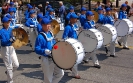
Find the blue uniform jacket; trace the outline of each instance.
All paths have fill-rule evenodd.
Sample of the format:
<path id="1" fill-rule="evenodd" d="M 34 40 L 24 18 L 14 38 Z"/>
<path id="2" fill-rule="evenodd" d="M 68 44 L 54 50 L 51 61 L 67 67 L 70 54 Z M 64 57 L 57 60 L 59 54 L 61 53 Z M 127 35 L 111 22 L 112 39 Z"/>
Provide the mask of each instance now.
<path id="1" fill-rule="evenodd" d="M 104 16 L 103 14 L 99 14 L 99 18 L 97 22 L 98 23 L 103 24 Z"/>
<path id="2" fill-rule="evenodd" d="M 74 13 L 75 15 L 75 12 L 69 12 L 66 17 L 66 18 L 69 22 L 70 18 L 70 15 Z"/>
<path id="3" fill-rule="evenodd" d="M 52 50 L 53 45 L 56 43 L 55 40 L 54 40 L 52 35 L 51 32 L 46 33 L 44 32 L 46 36 L 45 37 L 41 34 L 38 35 L 36 39 L 35 46 L 35 52 L 40 55 L 48 57 L 46 56 L 50 56 L 48 55 L 46 55 L 45 52 L 46 49 Z"/>
<path id="4" fill-rule="evenodd" d="M 26 15 L 28 12 L 28 11 L 27 9 L 24 13 L 25 17 Z"/>
<path id="5" fill-rule="evenodd" d="M 92 19 L 91 21 L 86 21 L 83 28 L 86 29 L 96 28 L 95 27 L 95 23 Z"/>
<path id="6" fill-rule="evenodd" d="M 78 28 L 76 24 L 73 26 L 70 24 L 68 24 L 65 28 L 62 38 L 62 39 L 73 38 L 77 39 L 78 36 L 77 35 L 76 29 Z"/>
<path id="7" fill-rule="evenodd" d="M 36 28 L 38 24 L 38 22 L 36 18 L 30 18 L 26 21 L 25 25 L 28 27 L 30 27 L 30 25 L 34 25 Z"/>
<path id="8" fill-rule="evenodd" d="M 11 46 L 12 43 L 10 42 L 10 38 L 12 38 L 12 28 L 7 29 L 3 28 L 0 30 L 0 34 L 1 46 Z"/>
<path id="9" fill-rule="evenodd" d="M 29 20 L 27 19 L 30 18 L 30 15 L 28 11 L 27 12 L 25 15 L 25 20 Z"/>
<path id="10" fill-rule="evenodd" d="M 42 27 L 40 23 L 37 25 L 37 30 L 39 34 L 42 30 Z"/>
<path id="11" fill-rule="evenodd" d="M 81 25 L 82 26 L 84 26 L 84 24 L 86 21 L 86 15 L 84 14 L 85 15 L 81 14 L 79 18 Z"/>
<path id="12" fill-rule="evenodd" d="M 45 16 L 49 15 L 49 11 L 46 11 L 45 15 L 47 15 Z"/>
<path id="13" fill-rule="evenodd" d="M 50 20 L 55 19 L 55 16 L 53 15 L 48 15 L 44 16 L 46 17 Z"/>
<path id="14" fill-rule="evenodd" d="M 118 15 L 118 19 L 122 20 L 123 19 L 127 19 L 127 12 L 125 11 L 120 11 Z"/>
<path id="15" fill-rule="evenodd" d="M 114 18 L 111 16 L 105 16 L 104 19 L 104 24 L 109 24 L 114 25 Z"/>

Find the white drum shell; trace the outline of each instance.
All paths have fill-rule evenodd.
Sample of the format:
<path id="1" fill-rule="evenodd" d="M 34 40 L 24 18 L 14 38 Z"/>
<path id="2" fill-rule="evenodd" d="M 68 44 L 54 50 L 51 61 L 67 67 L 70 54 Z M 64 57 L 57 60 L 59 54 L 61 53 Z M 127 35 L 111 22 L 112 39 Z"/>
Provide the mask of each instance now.
<path id="1" fill-rule="evenodd" d="M 84 30 L 80 32 L 78 36 L 78 40 L 82 43 L 85 50 L 85 52 L 93 52 L 93 51 L 98 49 L 101 48 L 101 47 L 103 43 L 103 38 L 102 34 L 99 30 L 95 29 L 91 29 L 87 30 Z"/>
<path id="2" fill-rule="evenodd" d="M 131 34 L 133 30 L 133 26 L 132 21 L 131 21 L 128 19 L 124 19 L 116 21 L 114 25 L 116 28 L 118 35 L 118 36 L 122 37 L 120 36 L 125 36 Z"/>
<path id="3" fill-rule="evenodd" d="M 61 42 L 56 42 L 58 43 L 54 44 L 58 46 L 58 49 L 52 49 L 52 52 L 53 60 L 57 66 L 63 69 L 68 69 L 72 68 L 75 64 L 77 64 L 81 63 L 85 55 L 84 53 L 84 49 L 82 45 L 79 41 L 75 39 L 70 38 L 66 40 Z"/>
<path id="4" fill-rule="evenodd" d="M 113 26 L 109 24 L 104 24 L 106 25 L 103 25 L 99 27 L 98 28 L 99 32 L 100 30 L 102 34 L 104 39 L 103 44 L 104 45 L 110 44 L 112 42 L 116 40 L 117 36 L 117 32 L 114 26 Z"/>

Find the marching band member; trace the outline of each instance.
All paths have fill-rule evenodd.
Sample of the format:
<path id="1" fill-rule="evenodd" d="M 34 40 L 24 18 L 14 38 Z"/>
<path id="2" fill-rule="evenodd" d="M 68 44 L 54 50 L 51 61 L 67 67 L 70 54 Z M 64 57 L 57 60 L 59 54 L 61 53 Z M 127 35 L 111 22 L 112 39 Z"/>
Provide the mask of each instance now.
<path id="1" fill-rule="evenodd" d="M 30 4 L 27 4 L 27 9 L 24 13 L 25 18 L 26 16 L 29 11 Z"/>
<path id="2" fill-rule="evenodd" d="M 14 16 L 15 12 L 13 8 L 9 8 L 9 10 L 8 11 L 11 16 L 12 20 L 11 18 L 10 27 L 10 28 L 14 28 L 12 29 L 17 28 L 20 26 L 16 26 L 16 22 L 15 15 Z M 7 15 L 8 15 L 8 14 L 7 13 Z"/>
<path id="3" fill-rule="evenodd" d="M 1 46 L 2 46 L 1 50 L 2 54 L 1 52 L 3 60 L 6 67 L 6 71 L 7 70 L 5 73 L 7 74 L 7 81 L 8 79 L 7 83 L 13 83 L 13 73 L 19 66 L 18 58 L 17 57 L 14 47 L 13 48 L 12 44 L 15 40 L 15 37 L 12 36 L 12 28 L 10 28 L 10 22 L 11 20 L 9 18 L 5 17 L 2 19 L 3 24 L 3 28 L 0 30 L 0 34 Z"/>
<path id="4" fill-rule="evenodd" d="M 65 26 L 66 25 L 69 23 L 70 17 L 71 14 L 75 14 L 74 9 L 74 7 L 72 6 L 68 9 L 71 11 L 67 14 L 65 24 L 66 22 Z"/>
<path id="5" fill-rule="evenodd" d="M 34 8 L 30 5 L 29 4 L 28 11 L 25 15 L 25 20 L 29 20 L 27 19 L 30 18 L 30 13 L 29 15 L 30 11 Z"/>
<path id="6" fill-rule="evenodd" d="M 122 4 L 121 7 L 121 11 L 119 12 L 118 19 L 122 20 L 123 19 L 127 19 L 127 11 L 126 13 L 127 5 L 126 4 Z M 118 43 L 121 47 L 123 42 L 123 49 L 128 49 L 129 50 L 128 46 L 127 45 L 127 41 L 128 35 L 127 35 L 123 37 L 121 37 L 121 38 L 118 42 Z"/>
<path id="7" fill-rule="evenodd" d="M 30 14 L 30 19 L 29 17 L 25 24 L 27 27 L 30 27 L 29 32 L 30 37 L 29 38 L 31 44 L 30 47 L 31 45 L 33 52 L 34 50 L 35 38 L 36 38 L 37 34 L 36 32 L 38 31 L 35 31 L 38 24 L 38 22 L 36 18 L 35 17 L 35 12 L 36 11 L 32 10 L 28 13 Z"/>
<path id="8" fill-rule="evenodd" d="M 49 30 L 51 26 L 50 24 L 51 22 L 49 19 L 45 18 L 43 18 L 41 23 L 42 25 L 42 32 L 39 32 L 41 33 L 37 36 L 35 44 L 35 52 L 40 55 L 42 56 L 42 65 L 41 63 L 44 75 L 44 82 L 47 83 L 58 83 L 60 81 L 64 74 L 64 71 L 56 66 L 53 61 L 51 55 L 51 51 L 54 44 L 56 43 L 54 39 L 53 33 L 49 31 Z"/>
<path id="9" fill-rule="evenodd" d="M 54 13 L 54 9 L 50 8 L 49 11 L 49 15 L 44 15 L 50 20 L 54 20 L 55 18 Z"/>
<path id="10" fill-rule="evenodd" d="M 66 26 L 63 34 L 62 39 L 73 38 L 77 39 L 78 35 L 76 31 L 77 27 L 78 28 L 76 24 L 75 24 L 77 21 L 78 16 L 75 14 L 71 14 L 69 18 L 70 19 L 70 23 Z M 80 75 L 79 77 L 77 67 L 79 65 L 74 65 L 74 67 L 72 69 L 72 76 L 77 79 L 80 79 Z"/>
<path id="11" fill-rule="evenodd" d="M 46 16 L 49 15 L 49 9 L 53 7 L 50 5 L 48 5 L 47 8 L 47 10 L 45 14 Z"/>
<path id="12" fill-rule="evenodd" d="M 38 23 L 37 27 L 37 31 L 39 34 L 42 30 L 41 22 L 43 17 L 43 15 L 44 14 L 40 13 L 37 15 L 37 19 L 39 23 Z"/>
<path id="13" fill-rule="evenodd" d="M 104 14 L 103 15 L 103 10 L 100 6 L 98 9 L 99 18 L 97 22 L 97 23 L 102 24 L 103 24 Z"/>
<path id="14" fill-rule="evenodd" d="M 114 19 L 112 15 L 111 14 L 111 10 L 112 12 L 111 8 L 106 8 L 106 14 L 103 21 L 104 24 L 110 24 L 114 26 Z M 110 50 L 110 57 L 115 57 L 115 41 L 110 43 L 110 48 L 109 46 Z M 107 50 L 108 50 L 108 49 L 107 48 Z"/>
<path id="15" fill-rule="evenodd" d="M 94 16 L 93 12 L 89 11 L 86 12 L 87 20 L 85 23 L 83 28 L 87 30 L 88 29 L 95 28 L 95 22 L 93 21 L 94 17 Z M 95 51 L 91 52 L 90 54 L 88 53 L 85 57 L 83 61 L 86 63 L 88 62 L 88 59 L 91 54 L 91 56 L 92 60 L 95 68 L 101 68 L 101 66 L 99 64 L 97 57 L 95 53 Z"/>
<path id="16" fill-rule="evenodd" d="M 86 22 L 86 14 L 85 16 L 87 9 L 84 7 L 82 7 L 81 10 L 81 15 L 79 17 L 80 22 L 82 27 L 83 27 L 85 22 Z"/>

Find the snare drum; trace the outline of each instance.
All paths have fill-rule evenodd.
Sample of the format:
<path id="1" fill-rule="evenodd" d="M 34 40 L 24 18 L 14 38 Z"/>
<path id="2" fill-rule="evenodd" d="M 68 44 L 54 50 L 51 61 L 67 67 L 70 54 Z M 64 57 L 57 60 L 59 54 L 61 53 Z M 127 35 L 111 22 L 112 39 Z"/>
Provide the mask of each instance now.
<path id="1" fill-rule="evenodd" d="M 103 45 L 106 45 L 116 40 L 117 36 L 117 32 L 114 26 L 113 26 L 109 24 L 104 24 L 106 25 L 103 25 L 99 27 L 98 26 L 98 30 L 102 33 L 104 40 Z"/>
<path id="2" fill-rule="evenodd" d="M 125 36 L 131 34 L 133 30 L 133 26 L 132 21 L 131 21 L 128 19 L 124 19 L 116 21 L 114 25 L 116 28 L 118 36 L 123 37 L 121 36 Z"/>
<path id="3" fill-rule="evenodd" d="M 84 53 L 84 49 L 82 45 L 78 40 L 71 38 L 68 39 L 64 41 L 57 42 L 53 47 L 52 51 L 52 55 L 54 63 L 60 68 L 63 69 L 68 69 L 72 68 L 75 64 L 77 64 L 81 63 L 85 55 Z M 55 49 L 54 46 L 58 46 L 58 49 Z"/>
<path id="4" fill-rule="evenodd" d="M 88 30 L 84 30 L 80 32 L 78 36 L 78 40 L 82 43 L 85 49 L 85 52 L 92 52 L 97 49 L 101 48 L 101 47 L 103 43 L 103 38 L 102 34 L 99 30 L 95 29 L 90 29 Z"/>

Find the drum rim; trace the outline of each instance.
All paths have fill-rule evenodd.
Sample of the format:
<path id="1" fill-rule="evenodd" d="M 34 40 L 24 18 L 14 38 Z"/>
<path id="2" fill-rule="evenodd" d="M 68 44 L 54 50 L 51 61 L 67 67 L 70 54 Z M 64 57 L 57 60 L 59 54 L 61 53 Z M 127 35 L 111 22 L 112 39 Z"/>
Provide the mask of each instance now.
<path id="1" fill-rule="evenodd" d="M 57 64 L 56 63 L 54 59 L 53 60 L 53 55 L 52 54 L 54 53 L 52 53 L 54 46 L 55 45 L 60 42 L 67 42 L 65 41 L 59 41 L 57 42 L 53 45 L 51 53 L 52 59 L 55 65 L 59 68 L 65 70 L 69 70 L 73 68 L 73 67 L 76 63 L 70 68 L 63 68 L 61 67 Z M 75 60 L 75 62 L 76 62 L 76 61 Z"/>
<path id="2" fill-rule="evenodd" d="M 83 30 L 79 32 L 78 37 L 77 39 L 79 39 L 79 35 L 80 35 L 80 33 L 82 33 L 83 31 L 86 31 L 86 30 Z M 92 52 L 93 52 L 98 49 L 96 47 L 97 47 L 98 43 L 96 45 L 95 49 Z M 87 52 L 85 51 L 85 48 L 84 48 L 84 52 Z M 88 53 L 91 53 L 91 52 L 88 52 Z M 97 37 L 95 36 L 95 37 Z M 81 42 L 82 43 L 82 42 Z M 82 44 L 83 45 L 83 44 Z M 84 46 L 83 47 L 84 47 Z"/>

